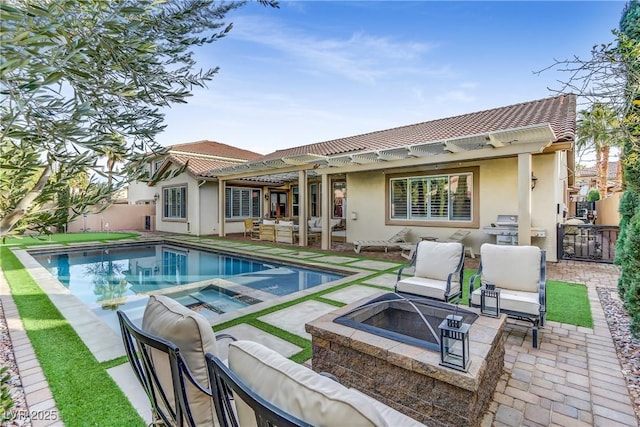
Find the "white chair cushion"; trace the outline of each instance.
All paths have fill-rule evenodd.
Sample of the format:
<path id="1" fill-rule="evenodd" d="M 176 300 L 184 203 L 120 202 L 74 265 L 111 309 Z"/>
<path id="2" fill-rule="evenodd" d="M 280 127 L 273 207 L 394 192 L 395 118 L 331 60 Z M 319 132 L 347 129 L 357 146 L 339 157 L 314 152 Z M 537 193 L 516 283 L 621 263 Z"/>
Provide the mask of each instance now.
<path id="1" fill-rule="evenodd" d="M 160 295 L 150 296 L 143 315 L 142 330 L 172 342 L 178 347 L 195 379 L 205 388 L 209 389 L 209 378 L 205 358 L 206 353 L 218 354 L 215 335 L 209 323 L 203 316 L 168 297 Z M 217 425 L 217 419 L 212 398 L 202 393 L 187 381 L 189 404 L 195 420 L 198 425 Z M 157 368 L 157 373 L 163 386 L 171 398 L 173 396 L 172 389 L 171 375 L 167 357 L 158 357 L 160 352 L 154 352 L 154 362 L 161 363 Z"/>
<path id="2" fill-rule="evenodd" d="M 406 277 L 397 282 L 397 291 L 407 293 L 419 295 L 430 298 L 445 300 L 446 285 L 446 281 L 427 278 L 417 277 Z M 452 282 L 451 287 L 450 294 L 454 294 L 458 292 L 460 288 L 459 282 Z"/>
<path id="3" fill-rule="evenodd" d="M 540 315 L 539 293 L 517 291 L 506 289 L 500 289 L 500 305 L 501 309 L 509 310 L 535 315 Z M 481 289 L 479 288 L 472 293 L 472 304 L 480 306 L 481 302 Z"/>
<path id="4" fill-rule="evenodd" d="M 277 223 L 275 222 L 277 221 L 273 220 L 264 219 L 262 222 L 263 225 L 274 225 Z"/>
<path id="5" fill-rule="evenodd" d="M 330 228 L 332 229 L 337 226 L 341 223 L 341 219 L 338 218 L 338 219 L 331 218 L 330 221 Z"/>
<path id="6" fill-rule="evenodd" d="M 351 388 L 349 389 L 369 400 L 375 407 L 390 426 L 413 427 L 424 427 L 425 425 L 405 415 L 391 407 L 375 399 L 368 396 L 356 389 Z"/>
<path id="7" fill-rule="evenodd" d="M 493 282 L 497 287 L 501 288 L 527 292 L 533 292 L 538 293 L 541 263 L 541 249 L 535 246 L 517 246 L 497 245 L 485 243 L 481 247 L 482 273 L 482 280 Z"/>
<path id="8" fill-rule="evenodd" d="M 447 243 L 428 241 L 421 241 L 418 245 L 417 249 L 416 260 L 415 276 L 435 279 L 440 280 L 447 280 L 449 274 L 456 270 L 461 258 L 464 254 L 462 252 L 462 244 L 454 242 Z"/>
<path id="9" fill-rule="evenodd" d="M 293 226 L 294 224 L 294 222 L 292 221 L 284 221 L 282 220 L 278 222 L 278 225 L 285 226 Z"/>
<path id="10" fill-rule="evenodd" d="M 388 425 L 371 402 L 338 383 L 286 358 L 278 353 L 258 343 L 247 341 L 236 341 L 229 345 L 229 368 L 256 393 L 271 403 L 289 413 L 315 426 L 383 426 Z M 236 398 L 236 405 L 240 426 L 255 426 L 255 415 L 248 405 Z"/>

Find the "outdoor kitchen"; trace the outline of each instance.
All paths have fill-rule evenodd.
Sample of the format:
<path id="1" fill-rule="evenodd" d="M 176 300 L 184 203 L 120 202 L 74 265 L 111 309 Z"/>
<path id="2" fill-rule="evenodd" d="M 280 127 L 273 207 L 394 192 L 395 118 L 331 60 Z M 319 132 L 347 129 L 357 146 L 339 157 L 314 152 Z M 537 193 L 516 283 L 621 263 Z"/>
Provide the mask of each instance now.
<path id="1" fill-rule="evenodd" d="M 501 245 L 518 245 L 518 215 L 509 215 L 499 214 L 495 222 L 494 222 L 489 226 L 483 227 L 484 233 L 496 236 L 496 244 Z M 538 227 L 531 227 L 531 237 L 538 238 L 546 237 L 546 230 Z"/>

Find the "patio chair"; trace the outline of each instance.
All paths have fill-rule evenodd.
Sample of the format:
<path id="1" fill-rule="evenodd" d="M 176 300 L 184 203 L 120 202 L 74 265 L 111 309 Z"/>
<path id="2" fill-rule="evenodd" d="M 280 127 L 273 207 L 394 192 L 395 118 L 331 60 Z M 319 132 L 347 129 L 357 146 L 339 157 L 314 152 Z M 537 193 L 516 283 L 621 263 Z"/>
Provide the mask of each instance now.
<path id="1" fill-rule="evenodd" d="M 538 327 L 543 327 L 546 315 L 546 252 L 535 246 L 510 246 L 485 243 L 481 247 L 481 260 L 476 274 L 471 277 L 469 287 L 469 305 L 476 307 L 481 306 L 481 286 L 491 282 L 500 292 L 500 311 L 505 313 L 509 317 L 528 321 L 532 323 L 533 347 L 538 348 Z"/>
<path id="2" fill-rule="evenodd" d="M 410 264 L 401 268 L 398 272 L 395 292 L 423 297 L 447 302 L 462 296 L 462 292 L 464 257 L 464 245 L 456 242 L 446 242 L 420 241 L 417 246 Z M 415 269 L 413 277 L 403 277 L 403 271 L 411 267 Z"/>
<path id="3" fill-rule="evenodd" d="M 405 227 L 387 240 L 366 240 L 354 241 L 354 251 L 359 254 L 363 247 L 369 247 L 384 248 L 385 252 L 387 252 L 389 248 L 397 248 L 402 249 L 403 246 L 407 244 L 406 238 L 407 234 L 411 231 L 410 228 Z"/>
<path id="4" fill-rule="evenodd" d="M 244 221 L 244 235 L 246 237 L 248 233 L 250 237 L 252 239 L 258 239 L 259 237 L 259 227 L 255 220 L 251 218 L 246 218 Z"/>
<path id="5" fill-rule="evenodd" d="M 119 319 L 126 354 L 136 377 L 150 400 L 154 422 L 161 421 L 166 425 L 189 426 L 213 425 L 216 418 L 215 407 L 209 387 L 209 380 L 205 357 L 206 353 L 218 354 L 216 340 L 226 338 L 234 340 L 230 335 L 220 334 L 216 337 L 208 321 L 201 315 L 185 307 L 167 296 L 151 296 L 145 309 L 141 329 L 134 325 L 124 312 L 118 310 L 117 314 Z"/>
<path id="6" fill-rule="evenodd" d="M 228 369 L 213 355 L 207 355 L 207 362 L 213 383 L 211 387 L 214 392 L 219 423 L 222 427 L 231 426 L 267 425 L 284 426 L 312 425 L 321 426 L 423 426 L 418 422 L 377 400 L 344 386 L 329 376 L 325 376 L 291 360 L 259 343 L 248 341 L 234 341 L 229 347 Z M 226 387 L 231 388 L 235 395 L 234 403 L 230 401 L 231 397 Z"/>
<path id="7" fill-rule="evenodd" d="M 283 427 L 310 426 L 310 425 L 277 407 L 264 399 L 251 390 L 244 382 L 215 355 L 208 353 L 206 357 L 215 407 L 220 427 L 235 427 L 242 425 L 237 418 L 236 401 L 240 400 L 254 413 L 256 426 L 267 427 L 274 426 Z"/>

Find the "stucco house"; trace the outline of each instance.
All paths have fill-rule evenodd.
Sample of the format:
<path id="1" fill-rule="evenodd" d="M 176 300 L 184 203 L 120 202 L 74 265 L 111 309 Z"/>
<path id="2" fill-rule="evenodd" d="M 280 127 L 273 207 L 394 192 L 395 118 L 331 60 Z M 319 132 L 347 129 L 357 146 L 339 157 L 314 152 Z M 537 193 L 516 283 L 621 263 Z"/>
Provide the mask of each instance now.
<path id="1" fill-rule="evenodd" d="M 556 261 L 556 224 L 562 221 L 562 207 L 568 203 L 568 187 L 573 185 L 576 96 L 568 94 L 472 113 L 291 148 L 200 172 L 195 185 L 184 185 L 188 206 L 181 219 L 165 217 L 166 212 L 175 212 L 173 201 L 164 199 L 168 195 L 163 189 L 158 207 L 157 230 L 224 235 L 243 231 L 244 218 L 290 217 L 305 225 L 309 218 L 320 218 L 322 249 L 329 249 L 331 244 L 330 220 L 340 218 L 346 225 L 346 241 L 386 239 L 404 227 L 410 227 L 409 237 L 413 242 L 425 237 L 447 237 L 460 228 L 471 232 L 464 242 L 477 250 L 483 242 L 495 242 L 500 238 L 498 216 L 503 214 L 512 220 L 510 244 L 533 244 L 547 250 L 548 260 Z M 307 227 L 299 227 L 299 245 L 307 245 Z M 188 227 L 167 227 L 166 219 L 183 221 Z M 162 188 L 174 186 L 180 182 L 179 176 L 173 183 L 161 183 Z M 197 203 L 190 199 L 192 191 L 196 193 Z"/>

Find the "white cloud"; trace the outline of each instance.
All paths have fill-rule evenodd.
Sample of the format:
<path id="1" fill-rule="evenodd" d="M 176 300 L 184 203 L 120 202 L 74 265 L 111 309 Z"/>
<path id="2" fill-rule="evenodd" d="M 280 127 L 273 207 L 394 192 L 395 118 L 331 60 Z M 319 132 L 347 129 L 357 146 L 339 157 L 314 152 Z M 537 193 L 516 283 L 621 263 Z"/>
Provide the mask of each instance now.
<path id="1" fill-rule="evenodd" d="M 422 64 L 425 54 L 435 47 L 431 44 L 414 41 L 402 41 L 389 37 L 372 35 L 364 32 L 353 33 L 346 37 L 322 37 L 308 33 L 302 30 L 288 27 L 278 21 L 265 19 L 265 17 L 242 16 L 237 18 L 234 31 L 230 37 L 262 45 L 280 52 L 293 63 L 312 74 L 329 73 L 342 76 L 356 81 L 374 83 L 380 79 L 406 73 L 447 73 L 449 69 L 440 67 L 433 68 Z"/>

